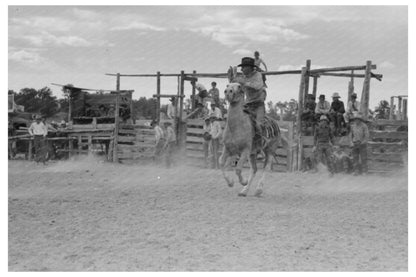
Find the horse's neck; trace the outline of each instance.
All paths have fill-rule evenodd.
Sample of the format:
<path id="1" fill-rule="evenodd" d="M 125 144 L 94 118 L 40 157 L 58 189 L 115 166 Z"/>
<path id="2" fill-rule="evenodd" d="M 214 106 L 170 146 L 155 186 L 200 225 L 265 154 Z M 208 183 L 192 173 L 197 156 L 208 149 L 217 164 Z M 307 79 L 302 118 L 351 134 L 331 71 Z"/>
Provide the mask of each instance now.
<path id="1" fill-rule="evenodd" d="M 244 128 L 247 133 L 247 124 L 244 124 L 248 121 L 249 123 L 249 118 L 248 114 L 243 111 L 243 103 L 238 103 L 229 106 L 227 124 L 229 131 L 233 133 L 240 132 L 242 128 L 243 130 Z"/>

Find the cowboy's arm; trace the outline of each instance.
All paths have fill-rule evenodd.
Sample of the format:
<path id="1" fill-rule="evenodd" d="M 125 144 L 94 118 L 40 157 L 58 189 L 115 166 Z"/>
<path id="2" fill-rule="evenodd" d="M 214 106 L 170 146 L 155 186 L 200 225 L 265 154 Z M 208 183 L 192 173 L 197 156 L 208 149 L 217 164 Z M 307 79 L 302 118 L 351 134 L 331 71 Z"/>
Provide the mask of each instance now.
<path id="1" fill-rule="evenodd" d="M 263 64 L 265 68 L 265 71 L 268 71 L 266 63 L 262 60 L 261 59 L 261 64 Z"/>
<path id="2" fill-rule="evenodd" d="M 249 78 L 247 78 L 247 79 L 243 85 L 246 87 L 251 88 L 257 90 L 258 90 L 264 87 L 264 83 L 262 78 L 262 74 L 258 72 Z"/>
<path id="3" fill-rule="evenodd" d="M 28 129 L 29 134 L 32 136 L 33 136 L 33 128 L 34 130 L 33 122 Z"/>
<path id="4" fill-rule="evenodd" d="M 43 135 L 45 137 L 46 137 L 48 133 L 48 127 L 45 123 L 43 126 L 43 132 L 44 130 Z"/>

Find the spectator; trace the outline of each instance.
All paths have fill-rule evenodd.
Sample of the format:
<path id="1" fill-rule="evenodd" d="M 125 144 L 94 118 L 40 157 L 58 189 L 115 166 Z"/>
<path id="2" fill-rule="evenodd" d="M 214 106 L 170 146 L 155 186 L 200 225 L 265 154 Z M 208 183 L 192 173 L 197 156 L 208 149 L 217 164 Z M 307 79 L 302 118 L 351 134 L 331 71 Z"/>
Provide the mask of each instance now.
<path id="1" fill-rule="evenodd" d="M 341 133 L 343 125 L 343 121 L 345 110 L 344 103 L 338 99 L 340 99 L 339 93 L 335 92 L 332 97 L 333 99 L 333 103 L 332 101 L 330 111 L 329 113 L 330 119 L 334 124 L 334 132 L 336 136 L 341 135 Z"/>
<path id="2" fill-rule="evenodd" d="M 322 115 L 328 116 L 328 114 L 330 110 L 330 106 L 329 102 L 325 100 L 325 95 L 321 94 L 319 97 L 319 100 L 316 106 L 315 111 L 315 121 L 319 121 Z"/>
<path id="3" fill-rule="evenodd" d="M 205 101 L 204 100 L 208 95 L 208 93 L 205 87 L 201 83 L 197 82 L 198 79 L 196 78 L 191 81 L 192 86 L 198 91 L 197 98 L 197 102 L 202 104 L 205 105 Z"/>
<path id="4" fill-rule="evenodd" d="M 157 120 L 153 120 L 151 124 L 155 132 L 155 138 L 156 142 L 154 154 L 154 159 L 155 161 L 159 161 L 160 158 L 163 153 L 163 149 L 165 144 L 165 135 L 163 130 L 159 125 L 158 121 Z"/>
<path id="5" fill-rule="evenodd" d="M 210 155 L 212 147 L 211 141 L 212 143 L 211 126 L 210 117 L 206 117 L 204 120 L 203 131 L 204 132 L 203 134 L 204 142 L 203 140 L 204 159 L 204 164 L 207 169 L 209 166 L 209 162 L 211 155 Z"/>
<path id="6" fill-rule="evenodd" d="M 217 104 L 212 103 L 211 105 L 211 109 L 209 115 L 210 116 L 214 115 L 216 118 L 221 119 L 222 119 L 222 113 L 220 109 L 215 105 Z"/>
<path id="7" fill-rule="evenodd" d="M 301 122 L 302 120 L 305 124 L 304 125 L 305 127 L 312 126 L 315 121 L 315 110 L 316 106 L 315 97 L 313 94 L 308 94 L 305 105 L 305 107 L 302 113 L 301 118 Z"/>
<path id="8" fill-rule="evenodd" d="M 331 160 L 332 152 L 332 148 L 334 137 L 331 130 L 329 126 L 329 121 L 326 115 L 321 115 L 318 126 L 315 130 L 314 137 L 314 144 L 313 151 L 316 155 L 317 159 L 317 162 L 320 162 L 326 165 L 330 173 L 330 176 L 333 176 L 334 170 Z"/>
<path id="9" fill-rule="evenodd" d="M 217 83 L 216 82 L 212 82 L 211 85 L 212 86 L 208 93 L 209 97 L 211 97 L 216 105 L 219 107 L 220 106 L 220 102 L 219 91 L 217 87 L 216 88 Z"/>
<path id="10" fill-rule="evenodd" d="M 361 114 L 359 113 L 354 113 L 354 115 L 350 118 L 351 122 L 350 138 L 352 151 L 353 161 L 353 165 L 354 175 L 357 175 L 361 173 L 367 174 L 368 170 L 367 165 L 367 144 L 369 137 L 369 131 L 367 125 L 365 124 Z"/>
<path id="11" fill-rule="evenodd" d="M 347 110 L 345 114 L 344 112 L 344 119 L 346 123 L 349 123 L 350 119 L 353 115 L 355 113 L 359 112 L 360 110 L 360 103 L 361 102 L 357 101 L 357 95 L 356 93 L 352 93 L 351 95 L 351 99 L 348 103 L 347 106 Z"/>
<path id="12" fill-rule="evenodd" d="M 170 122 L 164 122 L 165 132 L 165 143 L 164 147 L 165 159 L 166 166 L 169 168 L 171 166 L 172 162 L 172 154 L 173 156 L 176 140 L 176 136 L 174 131 L 172 127 L 172 123 Z"/>
<path id="13" fill-rule="evenodd" d="M 40 115 L 36 115 L 35 120 L 30 126 L 28 130 L 29 134 L 34 137 L 35 157 L 35 161 L 38 163 L 40 160 L 44 165 L 45 163 L 45 142 L 48 131 L 47 126 L 42 122 L 42 118 Z"/>
<path id="14" fill-rule="evenodd" d="M 260 53 L 257 51 L 255 51 L 254 54 L 254 62 L 257 67 L 257 71 L 261 72 L 268 71 L 266 63 L 260 58 Z M 265 85 L 266 89 L 267 88 L 266 81 L 266 75 L 264 75 L 262 74 L 263 81 Z M 263 65 L 264 66 L 264 70 L 259 66 Z"/>
<path id="15" fill-rule="evenodd" d="M 220 139 L 222 135 L 222 128 L 219 120 L 221 120 L 214 115 L 210 116 L 211 125 L 211 129 L 210 133 L 212 138 L 211 144 L 212 148 L 213 164 L 214 169 L 219 169 L 219 153 Z"/>

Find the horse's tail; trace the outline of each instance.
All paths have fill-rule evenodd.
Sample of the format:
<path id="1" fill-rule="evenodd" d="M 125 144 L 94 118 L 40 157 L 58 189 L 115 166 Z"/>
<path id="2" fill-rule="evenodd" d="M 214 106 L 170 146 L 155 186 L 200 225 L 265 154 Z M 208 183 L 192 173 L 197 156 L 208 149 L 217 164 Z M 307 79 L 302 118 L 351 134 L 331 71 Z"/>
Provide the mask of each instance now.
<path id="1" fill-rule="evenodd" d="M 264 129 L 262 130 L 263 134 L 262 134 L 265 138 L 270 139 L 278 137 L 280 137 L 280 129 L 278 125 L 277 121 L 270 117 L 266 115 L 265 117 L 264 124 Z"/>

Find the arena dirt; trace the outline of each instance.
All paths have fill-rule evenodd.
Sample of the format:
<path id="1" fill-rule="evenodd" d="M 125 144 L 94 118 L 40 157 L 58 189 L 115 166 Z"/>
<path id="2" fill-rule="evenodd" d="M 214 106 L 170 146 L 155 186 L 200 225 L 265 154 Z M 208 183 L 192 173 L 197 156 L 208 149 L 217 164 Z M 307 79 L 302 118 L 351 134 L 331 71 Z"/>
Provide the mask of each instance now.
<path id="1" fill-rule="evenodd" d="M 254 197 L 254 186 L 245 198 L 236 196 L 242 186 L 227 187 L 219 171 L 194 167 L 176 166 L 170 169 L 148 165 L 123 165 L 99 162 L 93 159 L 52 163 L 45 166 L 25 161 L 9 161 L 9 188 L 8 263 L 10 271 L 406 271 L 408 267 L 408 211 L 407 174 L 400 172 L 393 176 L 362 176 L 338 175 L 330 180 L 327 173 L 269 173 L 262 198 Z"/>

